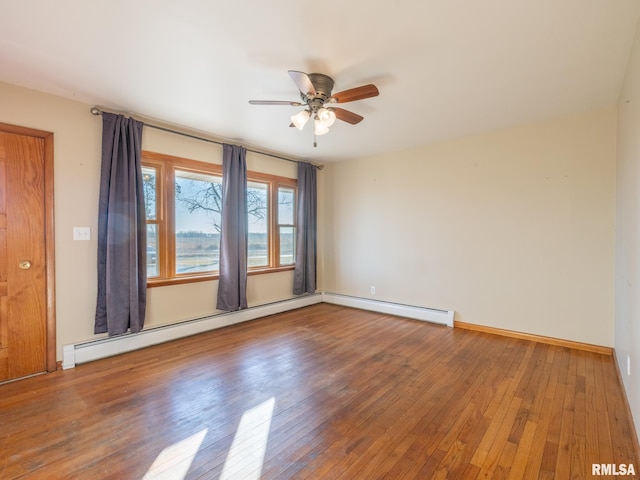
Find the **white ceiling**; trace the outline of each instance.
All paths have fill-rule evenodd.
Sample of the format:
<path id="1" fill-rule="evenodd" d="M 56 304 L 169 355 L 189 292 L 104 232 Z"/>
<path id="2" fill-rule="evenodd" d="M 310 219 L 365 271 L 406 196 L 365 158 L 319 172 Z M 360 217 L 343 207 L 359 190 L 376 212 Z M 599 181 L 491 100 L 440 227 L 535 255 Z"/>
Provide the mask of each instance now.
<path id="1" fill-rule="evenodd" d="M 106 0 L 0 0 L 0 81 L 25 86 L 118 111 L 123 111 L 204 132 L 230 141 L 321 163 L 392 151 L 437 141 L 614 105 L 620 91 L 640 11 L 639 0 L 327 0 L 318 3 L 305 0 Z M 248 99 L 299 100 L 298 92 L 286 70 L 325 73 L 335 78 L 335 92 L 374 82 L 381 96 L 342 105 L 366 118 L 356 126 L 339 121 L 314 149 L 311 124 L 302 131 L 289 127 L 289 116 L 301 109 L 287 106 L 251 106 Z"/>

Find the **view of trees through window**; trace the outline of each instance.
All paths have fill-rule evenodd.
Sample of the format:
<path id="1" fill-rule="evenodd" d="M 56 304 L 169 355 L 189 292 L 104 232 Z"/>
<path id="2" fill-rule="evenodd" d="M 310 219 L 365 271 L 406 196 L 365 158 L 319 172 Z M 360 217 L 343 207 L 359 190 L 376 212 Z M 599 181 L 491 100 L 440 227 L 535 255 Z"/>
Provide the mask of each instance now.
<path id="1" fill-rule="evenodd" d="M 222 181 L 221 177 L 207 174 L 176 170 L 175 175 L 175 262 L 176 274 L 200 273 L 208 271 L 218 270 L 219 262 L 219 236 L 221 229 Z"/>
<path id="2" fill-rule="evenodd" d="M 174 172 L 174 213 L 175 271 L 176 275 L 200 274 L 206 272 L 216 272 L 219 268 L 219 261 L 222 203 L 222 177 L 215 174 L 176 168 Z M 270 189 L 275 188 L 276 202 L 274 215 L 278 217 L 274 223 L 279 247 L 276 261 L 278 265 L 290 265 L 294 264 L 295 244 L 294 207 L 295 199 L 295 187 L 275 186 L 268 181 L 250 180 L 248 184 L 247 197 L 248 229 L 248 267 L 271 267 L 270 252 Z M 148 277 L 160 276 L 160 237 L 158 206 L 159 202 L 158 171 L 156 167 L 144 165 L 143 170 L 143 187 L 148 228 L 147 253 Z"/>

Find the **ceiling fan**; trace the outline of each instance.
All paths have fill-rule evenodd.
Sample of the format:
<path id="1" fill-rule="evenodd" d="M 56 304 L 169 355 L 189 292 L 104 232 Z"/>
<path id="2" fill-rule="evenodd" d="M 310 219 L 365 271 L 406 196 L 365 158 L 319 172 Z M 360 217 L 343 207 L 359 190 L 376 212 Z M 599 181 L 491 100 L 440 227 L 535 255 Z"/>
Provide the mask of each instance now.
<path id="1" fill-rule="evenodd" d="M 289 75 L 299 90 L 302 102 L 294 101 L 254 100 L 248 102 L 253 105 L 285 105 L 297 107 L 302 106 L 306 109 L 292 116 L 290 125 L 302 130 L 309 119 L 314 119 L 314 135 L 317 136 L 326 134 L 337 118 L 338 119 L 353 125 L 362 121 L 363 117 L 355 113 L 332 105 L 345 103 L 377 96 L 379 92 L 375 85 L 369 84 L 332 94 L 334 83 L 333 79 L 325 74 L 313 73 L 308 74 L 300 71 L 288 70 Z M 314 147 L 318 145 L 314 139 Z"/>

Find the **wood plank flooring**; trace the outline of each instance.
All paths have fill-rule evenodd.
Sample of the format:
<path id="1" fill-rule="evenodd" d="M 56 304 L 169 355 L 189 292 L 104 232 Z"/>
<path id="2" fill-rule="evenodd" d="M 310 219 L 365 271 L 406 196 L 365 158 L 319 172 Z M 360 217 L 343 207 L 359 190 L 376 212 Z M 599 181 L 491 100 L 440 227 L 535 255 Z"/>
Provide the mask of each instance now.
<path id="1" fill-rule="evenodd" d="M 612 356 L 441 326 L 327 304 L 320 304 L 33 378 L 0 386 L 0 479 L 8 479 L 279 479 L 571 479 L 592 478 L 592 464 L 633 464 L 638 472 L 640 461 L 635 455 L 632 431 Z"/>

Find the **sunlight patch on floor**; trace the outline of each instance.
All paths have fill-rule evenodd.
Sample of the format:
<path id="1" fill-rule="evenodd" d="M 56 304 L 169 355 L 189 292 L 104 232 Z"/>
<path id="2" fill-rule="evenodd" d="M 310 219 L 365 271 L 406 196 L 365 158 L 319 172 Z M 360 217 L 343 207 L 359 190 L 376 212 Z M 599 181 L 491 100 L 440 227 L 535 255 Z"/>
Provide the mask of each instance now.
<path id="1" fill-rule="evenodd" d="M 143 480 L 183 480 L 186 476 L 193 461 L 209 429 L 205 429 L 189 437 L 166 448 L 160 453 L 143 478 Z"/>
<path id="2" fill-rule="evenodd" d="M 260 480 L 272 419 L 275 399 L 272 398 L 245 412 L 241 419 L 228 454 L 219 480 Z"/>

